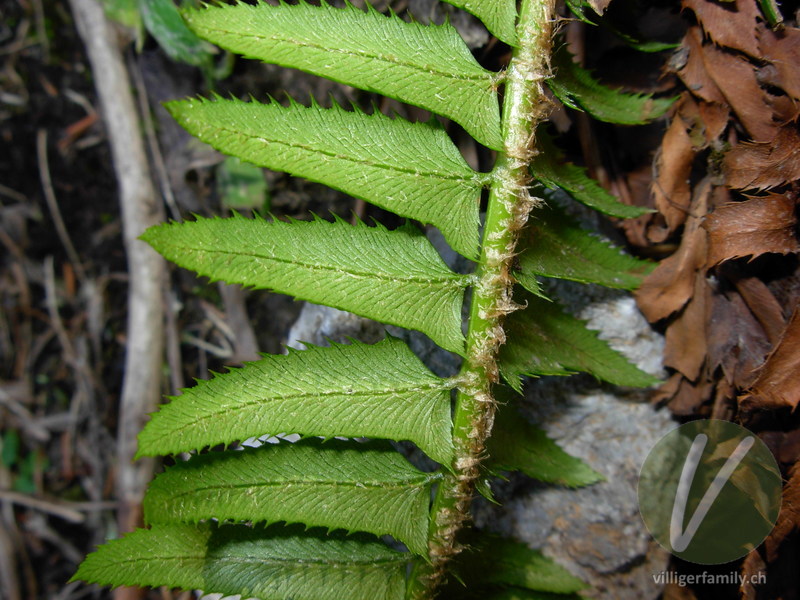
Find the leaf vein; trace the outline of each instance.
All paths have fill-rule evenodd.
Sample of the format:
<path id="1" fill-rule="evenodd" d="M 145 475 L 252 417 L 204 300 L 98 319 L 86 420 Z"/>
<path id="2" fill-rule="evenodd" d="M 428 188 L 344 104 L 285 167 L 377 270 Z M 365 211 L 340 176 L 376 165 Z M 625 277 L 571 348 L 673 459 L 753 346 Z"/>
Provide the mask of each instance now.
<path id="1" fill-rule="evenodd" d="M 336 48 L 298 39 L 276 35 L 265 36 L 254 33 L 218 28 L 212 28 L 215 32 L 226 35 L 230 35 L 242 38 L 250 38 L 259 42 L 270 41 L 290 44 L 302 48 L 308 48 L 321 51 L 383 62 L 408 68 L 424 74 L 452 80 L 453 79 L 491 83 L 491 74 L 477 73 L 473 74 L 465 73 L 455 73 L 441 70 L 432 65 L 415 63 L 399 59 L 390 55 L 369 52 L 343 48 Z"/>
<path id="2" fill-rule="evenodd" d="M 392 282 L 397 281 L 427 285 L 432 287 L 439 286 L 445 289 L 455 289 L 463 287 L 473 281 L 473 276 L 469 275 L 448 274 L 436 277 L 428 276 L 402 276 L 398 274 L 385 273 L 373 271 L 369 272 L 352 270 L 346 270 L 336 266 L 305 263 L 300 261 L 269 255 L 252 252 L 221 250 L 175 244 L 175 247 L 183 250 L 201 252 L 205 254 L 213 254 L 230 255 L 262 259 L 266 261 L 271 261 L 283 264 L 292 265 L 313 271 L 324 271 L 337 273 L 354 278 L 368 280 L 378 279 Z"/>
<path id="3" fill-rule="evenodd" d="M 289 148 L 301 150 L 357 164 L 415 176 L 457 182 L 468 188 L 476 186 L 485 187 L 489 182 L 488 174 L 474 172 L 468 176 L 454 173 L 447 173 L 431 170 L 421 170 L 410 168 L 406 168 L 396 165 L 370 161 L 328 151 L 323 148 L 284 140 L 270 138 L 219 125 L 215 125 L 214 129 L 231 135 L 244 137 L 262 142 L 266 144 L 274 144 Z M 202 121 L 195 121 L 201 127 L 207 124 Z M 193 119 L 187 117 L 186 122 L 190 123 Z"/>

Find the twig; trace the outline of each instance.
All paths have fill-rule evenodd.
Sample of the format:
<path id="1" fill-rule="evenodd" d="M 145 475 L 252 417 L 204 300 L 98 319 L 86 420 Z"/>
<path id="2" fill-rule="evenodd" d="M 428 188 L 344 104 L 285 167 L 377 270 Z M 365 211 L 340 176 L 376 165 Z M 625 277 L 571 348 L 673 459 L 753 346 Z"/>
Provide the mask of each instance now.
<path id="1" fill-rule="evenodd" d="M 21 249 L 0 225 L 0 244 L 6 247 L 10 254 L 14 256 L 20 262 L 24 260 L 24 253 Z"/>
<path id="2" fill-rule="evenodd" d="M 6 523 L 4 523 L 4 515 L 0 513 L 0 598 L 11 600 L 21 600 L 20 585 L 17 574 L 17 567 L 15 558 L 16 552 L 15 546 L 10 529 L 6 529 Z"/>
<path id="3" fill-rule="evenodd" d="M 233 356 L 233 349 L 228 340 L 223 338 L 223 345 L 216 345 L 203 339 L 188 333 L 184 333 L 181 337 L 182 341 L 215 356 L 224 360 L 229 359 Z"/>
<path id="4" fill-rule="evenodd" d="M 225 309 L 224 321 L 233 335 L 229 338 L 233 345 L 234 352 L 231 358 L 232 362 L 241 363 L 258 360 L 260 358 L 256 336 L 248 317 L 245 302 L 245 292 L 241 286 L 219 283 L 219 290 Z"/>
<path id="5" fill-rule="evenodd" d="M 52 255 L 48 255 L 44 262 L 44 273 L 45 295 L 46 305 L 52 326 L 61 345 L 68 364 L 73 368 L 77 367 L 77 360 L 75 350 L 68 335 L 61 319 L 57 304 L 54 267 Z"/>
<path id="6" fill-rule="evenodd" d="M 123 234 L 130 272 L 129 304 L 125 374 L 120 403 L 119 426 L 116 452 L 118 461 L 116 491 L 123 504 L 117 517 L 121 531 L 130 530 L 140 523 L 141 502 L 147 482 L 152 476 L 153 460 L 147 459 L 133 463 L 136 445 L 136 435 L 143 425 L 146 414 L 154 410 L 159 400 L 161 384 L 160 370 L 163 351 L 163 308 L 161 294 L 165 279 L 165 263 L 153 250 L 138 238 L 146 228 L 163 220 L 162 209 L 151 180 L 143 141 L 129 79 L 114 31 L 107 22 L 101 5 L 95 0 L 69 0 L 81 36 L 85 44 L 94 76 L 118 182 L 122 212 Z M 118 589 L 114 597 L 125 598 L 126 592 Z"/>
<path id="7" fill-rule="evenodd" d="M 20 424 L 25 433 L 33 439 L 39 442 L 44 442 L 50 439 L 50 432 L 45 428 L 36 422 L 33 416 L 26 407 L 15 400 L 12 395 L 7 393 L 4 389 L 0 388 L 0 406 L 4 406 L 11 413 L 19 419 Z"/>
<path id="8" fill-rule="evenodd" d="M 25 534 L 29 536 L 33 536 L 38 539 L 47 542 L 59 552 L 67 562 L 77 566 L 84 558 L 84 552 L 78 550 L 74 544 L 63 536 L 50 525 L 46 516 L 39 511 L 36 511 L 29 514 L 23 524 Z"/>
<path id="9" fill-rule="evenodd" d="M 58 307 L 53 262 L 52 256 L 48 256 L 45 261 L 44 273 L 45 293 L 46 304 L 52 327 L 63 349 L 65 359 L 74 372 L 76 387 L 70 405 L 70 413 L 73 418 L 71 430 L 73 429 L 81 409 L 90 409 L 93 404 L 95 384 L 92 373 L 88 367 L 87 352 L 85 344 L 81 346 L 79 338 L 77 347 L 67 333 L 60 315 Z"/>
<path id="10" fill-rule="evenodd" d="M 178 302 L 172 290 L 167 287 L 164 291 L 164 304 L 166 308 L 165 335 L 167 362 L 169 367 L 170 381 L 170 394 L 177 395 L 181 389 L 185 386 L 180 345 L 180 336 L 178 330 L 178 324 L 176 316 Z"/>
<path id="11" fill-rule="evenodd" d="M 42 0 L 34 0 L 33 5 L 34 5 L 35 21 L 36 30 L 38 41 L 42 48 L 43 60 L 45 64 L 49 63 L 50 57 L 50 52 L 49 41 L 46 28 L 46 19 Z"/>
<path id="12" fill-rule="evenodd" d="M 76 91 L 69 88 L 66 88 L 63 93 L 69 100 L 83 108 L 87 115 L 88 116 L 92 116 L 96 115 L 96 110 L 86 96 Z"/>
<path id="13" fill-rule="evenodd" d="M 86 517 L 80 512 L 62 504 L 21 493 L 15 491 L 0 489 L 0 501 L 9 502 L 37 510 L 60 518 L 72 523 L 82 523 Z"/>
<path id="14" fill-rule="evenodd" d="M 139 108 L 150 153 L 157 174 L 162 196 L 169 210 L 171 218 L 179 222 L 183 220 L 175 198 L 173 192 L 163 157 L 153 123 L 152 115 L 148 102 L 147 90 L 141 71 L 140 65 L 134 62 L 131 70 L 139 101 Z"/>
<path id="15" fill-rule="evenodd" d="M 0 56 L 11 55 L 13 56 L 25 49 L 36 45 L 36 43 L 29 40 L 28 35 L 27 35 L 30 29 L 30 21 L 27 17 L 20 20 L 20 21 L 16 29 L 14 40 L 8 44 L 0 48 Z"/>
<path id="16" fill-rule="evenodd" d="M 79 279 L 84 282 L 86 276 L 81 261 L 68 233 L 59 208 L 50 176 L 47 152 L 47 131 L 41 128 L 37 134 L 37 153 L 40 177 L 47 205 L 50 212 L 58 235 L 64 247 L 71 262 L 74 266 Z"/>
<path id="17" fill-rule="evenodd" d="M 3 195 L 23 203 L 29 202 L 28 201 L 27 197 L 23 194 L 0 183 L 0 195 Z"/>

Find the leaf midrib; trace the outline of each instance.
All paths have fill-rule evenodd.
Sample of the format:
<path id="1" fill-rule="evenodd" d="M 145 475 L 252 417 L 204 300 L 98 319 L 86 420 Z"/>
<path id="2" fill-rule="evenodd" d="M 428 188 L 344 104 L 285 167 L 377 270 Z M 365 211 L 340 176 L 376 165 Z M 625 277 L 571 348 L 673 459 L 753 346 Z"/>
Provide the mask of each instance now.
<path id="1" fill-rule="evenodd" d="M 400 276 L 388 273 L 345 270 L 341 267 L 318 264 L 310 264 L 280 257 L 264 255 L 254 252 L 237 251 L 198 247 L 187 244 L 176 244 L 171 244 L 173 248 L 188 251 L 201 252 L 207 254 L 218 254 L 239 256 L 259 259 L 303 268 L 312 271 L 323 271 L 336 273 L 358 279 L 369 280 L 376 279 L 391 282 L 413 283 L 423 285 L 439 286 L 445 289 L 466 287 L 473 278 L 469 275 L 460 275 L 455 273 L 438 276 L 427 277 L 421 276 Z"/>
<path id="2" fill-rule="evenodd" d="M 572 352 L 567 352 L 566 355 L 576 355 L 580 357 L 588 357 L 601 365 L 609 370 L 613 370 L 613 366 L 611 362 L 607 362 L 611 354 L 605 353 L 599 356 L 595 356 L 592 352 L 584 350 L 581 345 L 574 343 L 569 335 L 563 335 L 562 324 L 557 315 L 556 318 L 551 320 L 555 323 L 556 333 L 561 347 L 567 346 Z M 557 367 L 575 372 L 576 373 L 584 371 L 584 365 L 571 366 L 567 364 L 561 364 L 568 361 L 555 360 Z M 541 337 L 548 339 L 554 336 L 549 335 L 553 328 L 547 329 L 534 323 L 531 327 L 534 331 L 539 332 Z M 585 330 L 595 334 L 595 339 L 599 339 L 597 330 L 587 329 Z M 585 362 L 581 359 L 581 363 Z"/>
<path id="3" fill-rule="evenodd" d="M 355 489 L 364 488 L 413 491 L 423 488 L 436 478 L 424 473 L 405 480 L 388 482 L 370 481 L 362 482 L 316 479 L 317 480 L 299 479 L 283 479 L 279 481 L 258 481 L 249 483 L 208 485 L 170 494 L 170 498 L 174 500 L 202 492 L 218 492 L 232 490 L 284 487 L 288 485 L 311 487 L 351 488 Z"/>
<path id="4" fill-rule="evenodd" d="M 386 63 L 408 68 L 427 75 L 433 75 L 447 79 L 455 79 L 467 81 L 484 81 L 491 83 L 491 74 L 456 74 L 439 69 L 434 65 L 419 65 L 412 62 L 397 59 L 388 55 L 363 51 L 355 51 L 342 48 L 335 48 L 307 41 L 286 37 L 276 34 L 267 36 L 249 32 L 233 31 L 227 29 L 210 27 L 206 26 L 207 30 L 242 38 L 250 38 L 261 41 L 266 40 L 288 43 L 296 46 L 356 57 L 381 61 Z"/>
<path id="5" fill-rule="evenodd" d="M 290 401 L 305 398 L 316 398 L 330 396 L 356 397 L 361 396 L 374 396 L 406 395 L 413 392 L 440 391 L 452 389 L 452 386 L 447 383 L 434 384 L 404 388 L 393 388 L 389 390 L 368 390 L 348 392 L 343 391 L 289 394 L 270 398 L 262 398 L 239 403 L 235 408 L 237 412 L 244 409 L 260 405 L 272 401 Z M 200 415 L 189 423 L 185 423 L 179 426 L 170 427 L 170 433 L 183 431 L 192 427 L 198 423 L 216 417 L 221 413 L 228 412 L 230 407 L 218 405 L 218 410 Z"/>
<path id="6" fill-rule="evenodd" d="M 223 563 L 256 563 L 260 565 L 268 565 L 273 564 L 280 565 L 287 563 L 302 565 L 312 564 L 323 566 L 330 566 L 337 569 L 359 567 L 378 566 L 386 564 L 402 564 L 408 562 L 409 558 L 406 557 L 341 561 L 328 560 L 304 557 L 300 558 L 286 558 L 240 557 L 229 555 L 221 557 L 211 557 L 212 561 Z M 142 562 L 181 561 L 193 560 L 198 561 L 208 561 L 210 557 L 206 554 L 201 555 L 161 556 L 150 556 L 146 558 L 119 558 L 114 560 L 118 564 L 133 564 Z"/>
<path id="7" fill-rule="evenodd" d="M 452 181 L 460 183 L 470 188 L 477 186 L 482 189 L 487 183 L 491 174 L 472 171 L 469 176 L 452 173 L 444 173 L 433 170 L 417 170 L 370 160 L 357 158 L 325 150 L 324 148 L 305 144 L 295 143 L 284 140 L 271 138 L 261 135 L 222 125 L 214 125 L 213 129 L 237 136 L 242 136 L 268 144 L 274 144 L 304 151 L 369 167 L 411 175 L 416 177 L 420 176 L 443 181 Z M 187 123 L 193 121 L 201 127 L 208 127 L 207 122 L 195 120 L 190 117 L 184 117 Z"/>
<path id="8" fill-rule="evenodd" d="M 536 227 L 535 232 L 542 239 L 553 242 L 560 247 L 561 256 L 557 257 L 560 260 L 567 256 L 566 264 L 559 266 L 567 272 L 573 274 L 578 271 L 587 266 L 591 267 L 597 272 L 602 275 L 610 274 L 615 282 L 621 282 L 629 277 L 633 277 L 626 271 L 608 267 L 595 261 L 587 255 L 587 249 L 583 246 L 578 245 L 579 241 L 570 240 L 570 244 L 566 245 L 561 243 L 562 239 L 559 235 L 553 232 L 552 228 L 540 227 Z M 520 263 L 524 265 L 525 257 L 520 257 Z M 612 248 L 610 245 L 605 248 Z M 528 255 L 529 259 L 533 255 Z M 551 259 L 554 255 L 550 254 Z"/>

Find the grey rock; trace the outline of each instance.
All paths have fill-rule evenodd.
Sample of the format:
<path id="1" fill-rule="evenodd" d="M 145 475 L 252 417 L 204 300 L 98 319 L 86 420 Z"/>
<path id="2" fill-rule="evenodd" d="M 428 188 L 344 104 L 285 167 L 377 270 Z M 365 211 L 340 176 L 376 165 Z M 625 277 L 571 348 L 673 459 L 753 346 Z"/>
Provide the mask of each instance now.
<path id="1" fill-rule="evenodd" d="M 286 342 L 287 347 L 303 349 L 306 343 L 322 346 L 328 346 L 330 341 L 343 343 L 352 338 L 368 343 L 375 343 L 384 337 L 384 326 L 377 322 L 357 316 L 351 313 L 326 306 L 309 303 L 305 303 L 297 319 L 289 331 Z"/>

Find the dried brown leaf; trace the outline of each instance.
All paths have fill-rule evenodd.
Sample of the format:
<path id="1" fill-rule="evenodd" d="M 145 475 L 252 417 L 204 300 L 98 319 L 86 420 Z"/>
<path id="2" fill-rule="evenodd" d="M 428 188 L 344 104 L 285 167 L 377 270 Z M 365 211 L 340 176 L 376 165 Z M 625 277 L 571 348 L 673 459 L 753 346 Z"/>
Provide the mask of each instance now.
<path id="1" fill-rule="evenodd" d="M 784 434 L 783 438 L 778 448 L 777 457 L 780 462 L 786 464 L 793 464 L 800 461 L 800 430 L 794 430 Z"/>
<path id="2" fill-rule="evenodd" d="M 664 318 L 681 309 L 691 298 L 695 285 L 694 274 L 706 263 L 706 231 L 700 226 L 707 212 L 711 186 L 709 179 L 704 179 L 696 188 L 680 246 L 676 252 L 662 261 L 656 269 L 646 278 L 636 294 L 637 301 L 642 312 L 649 321 L 654 322 Z"/>
<path id="3" fill-rule="evenodd" d="M 698 382 L 694 383 L 688 380 L 680 374 L 676 374 L 679 380 L 675 394 L 669 402 L 668 407 L 673 414 L 679 416 L 686 416 L 697 415 L 700 411 L 702 406 L 712 397 L 714 389 L 713 383 L 705 378 L 701 378 Z"/>
<path id="4" fill-rule="evenodd" d="M 775 253 L 784 254 L 798 252 L 800 248 L 795 232 L 796 220 L 794 199 L 788 195 L 771 194 L 740 202 L 732 203 L 716 208 L 707 218 L 704 225 L 709 234 L 708 268 L 725 261 L 746 256 L 756 257 L 765 253 Z"/>
<path id="5" fill-rule="evenodd" d="M 766 571 L 766 565 L 757 549 L 753 549 L 745 558 L 741 567 L 741 572 L 742 578 L 739 592 L 742 600 L 756 600 L 758 596 L 753 581 L 760 581 L 764 578 L 762 576 Z"/>
<path id="6" fill-rule="evenodd" d="M 628 197 L 630 205 L 652 208 L 653 202 L 651 189 L 652 185 L 653 172 L 652 165 L 646 163 L 624 174 L 626 187 L 628 191 Z M 635 218 L 623 220 L 620 224 L 624 231 L 628 243 L 637 248 L 646 248 L 650 246 L 650 242 L 647 237 L 646 231 L 656 214 L 652 213 Z"/>
<path id="7" fill-rule="evenodd" d="M 658 388 L 652 397 L 652 402 L 657 405 L 666 404 L 672 413 L 679 416 L 685 416 L 697 414 L 699 407 L 709 398 L 710 386 L 704 378 L 695 385 L 690 382 L 680 373 L 673 373 L 667 381 Z"/>
<path id="8" fill-rule="evenodd" d="M 751 0 L 738 0 L 734 2 L 722 2 L 703 0 L 684 0 L 683 5 L 693 11 L 709 38 L 716 44 L 741 51 L 753 57 L 759 57 L 759 48 L 756 36 L 757 18 L 759 14 L 757 3 Z"/>
<path id="9" fill-rule="evenodd" d="M 742 142 L 727 153 L 723 161 L 723 172 L 728 186 L 735 189 L 767 189 L 800 179 L 800 136 L 794 126 L 781 127 L 772 142 Z"/>
<path id="10" fill-rule="evenodd" d="M 707 102 L 722 106 L 729 105 L 752 138 L 758 141 L 769 141 L 776 135 L 779 125 L 773 117 L 775 98 L 762 88 L 759 82 L 760 71 L 743 56 L 704 42 L 702 32 L 699 27 L 692 27 L 685 36 L 681 46 L 686 60 L 676 72 L 692 94 Z M 721 125 L 717 122 L 717 128 Z"/>
<path id="11" fill-rule="evenodd" d="M 730 110 L 729 106 L 710 102 L 700 101 L 698 104 L 698 110 L 704 129 L 704 135 L 708 144 L 720 138 L 727 127 L 730 117 Z"/>
<path id="12" fill-rule="evenodd" d="M 715 82 L 725 99 L 753 140 L 763 142 L 773 140 L 780 127 L 773 119 L 769 94 L 758 83 L 756 67 L 743 57 L 720 49 L 712 45 L 702 45 L 703 60 L 709 77 Z"/>
<path id="13" fill-rule="evenodd" d="M 749 410 L 754 408 L 763 409 L 775 409 L 789 407 L 793 409 L 800 403 L 800 309 L 796 308 L 781 338 L 757 373 L 756 379 L 749 390 L 740 399 L 740 405 Z"/>
<path id="14" fill-rule="evenodd" d="M 652 190 L 656 207 L 665 218 L 669 231 L 672 232 L 685 222 L 691 200 L 691 192 L 689 178 L 695 153 L 695 149 L 688 132 L 689 127 L 682 116 L 681 109 L 690 98 L 685 97 L 665 134 L 656 159 L 656 175 L 652 184 Z"/>
<path id="15" fill-rule="evenodd" d="M 758 42 L 761 59 L 770 62 L 768 66 L 759 71 L 759 79 L 763 82 L 780 88 L 795 99 L 800 99 L 800 56 L 800 29 L 792 27 L 787 27 L 774 31 L 762 24 L 758 28 Z"/>
<path id="16" fill-rule="evenodd" d="M 786 324 L 782 308 L 775 297 L 765 283 L 757 277 L 737 277 L 733 281 L 736 288 L 750 310 L 766 332 L 767 338 L 771 344 L 777 344 Z"/>
<path id="17" fill-rule="evenodd" d="M 706 325 L 708 321 L 708 306 L 710 302 L 710 288 L 703 273 L 698 271 L 695 276 L 694 292 L 690 300 L 678 317 L 671 323 L 666 332 L 664 359 L 664 364 L 680 372 L 690 381 L 696 381 L 700 374 L 706 358 L 707 350 Z"/>
<path id="18" fill-rule="evenodd" d="M 698 27 L 692 27 L 687 32 L 682 42 L 681 48 L 686 58 L 684 65 L 676 72 L 691 93 L 705 101 L 721 105 L 727 104 L 724 95 L 707 71 L 704 59 L 702 30 Z"/>
<path id="19" fill-rule="evenodd" d="M 747 388 L 755 380 L 756 369 L 761 366 L 772 347 L 763 329 L 738 293 L 725 294 L 717 293 L 712 296 L 708 329 L 708 361 L 710 371 L 720 368 L 726 381 L 732 386 L 741 389 Z"/>
<path id="20" fill-rule="evenodd" d="M 789 479 L 783 489 L 781 509 L 775 527 L 765 541 L 764 545 L 768 562 L 772 562 L 777 558 L 780 545 L 789 534 L 800 525 L 800 463 L 795 463 L 789 472 Z"/>
<path id="21" fill-rule="evenodd" d="M 800 460 L 800 429 L 796 429 L 788 432 L 780 431 L 766 431 L 759 434 L 760 439 L 765 443 L 780 465 L 790 467 Z"/>
<path id="22" fill-rule="evenodd" d="M 697 600 L 696 596 L 690 587 L 676 583 L 668 583 L 663 590 L 663 600 Z"/>
<path id="23" fill-rule="evenodd" d="M 769 103 L 773 113 L 773 120 L 783 126 L 797 121 L 800 116 L 800 103 L 793 98 L 787 95 L 769 95 Z"/>
<path id="24" fill-rule="evenodd" d="M 711 412 L 708 418 L 722 420 L 733 420 L 736 408 L 735 403 L 735 391 L 732 385 L 727 382 L 724 378 L 716 379 L 713 383 L 713 399 Z"/>

